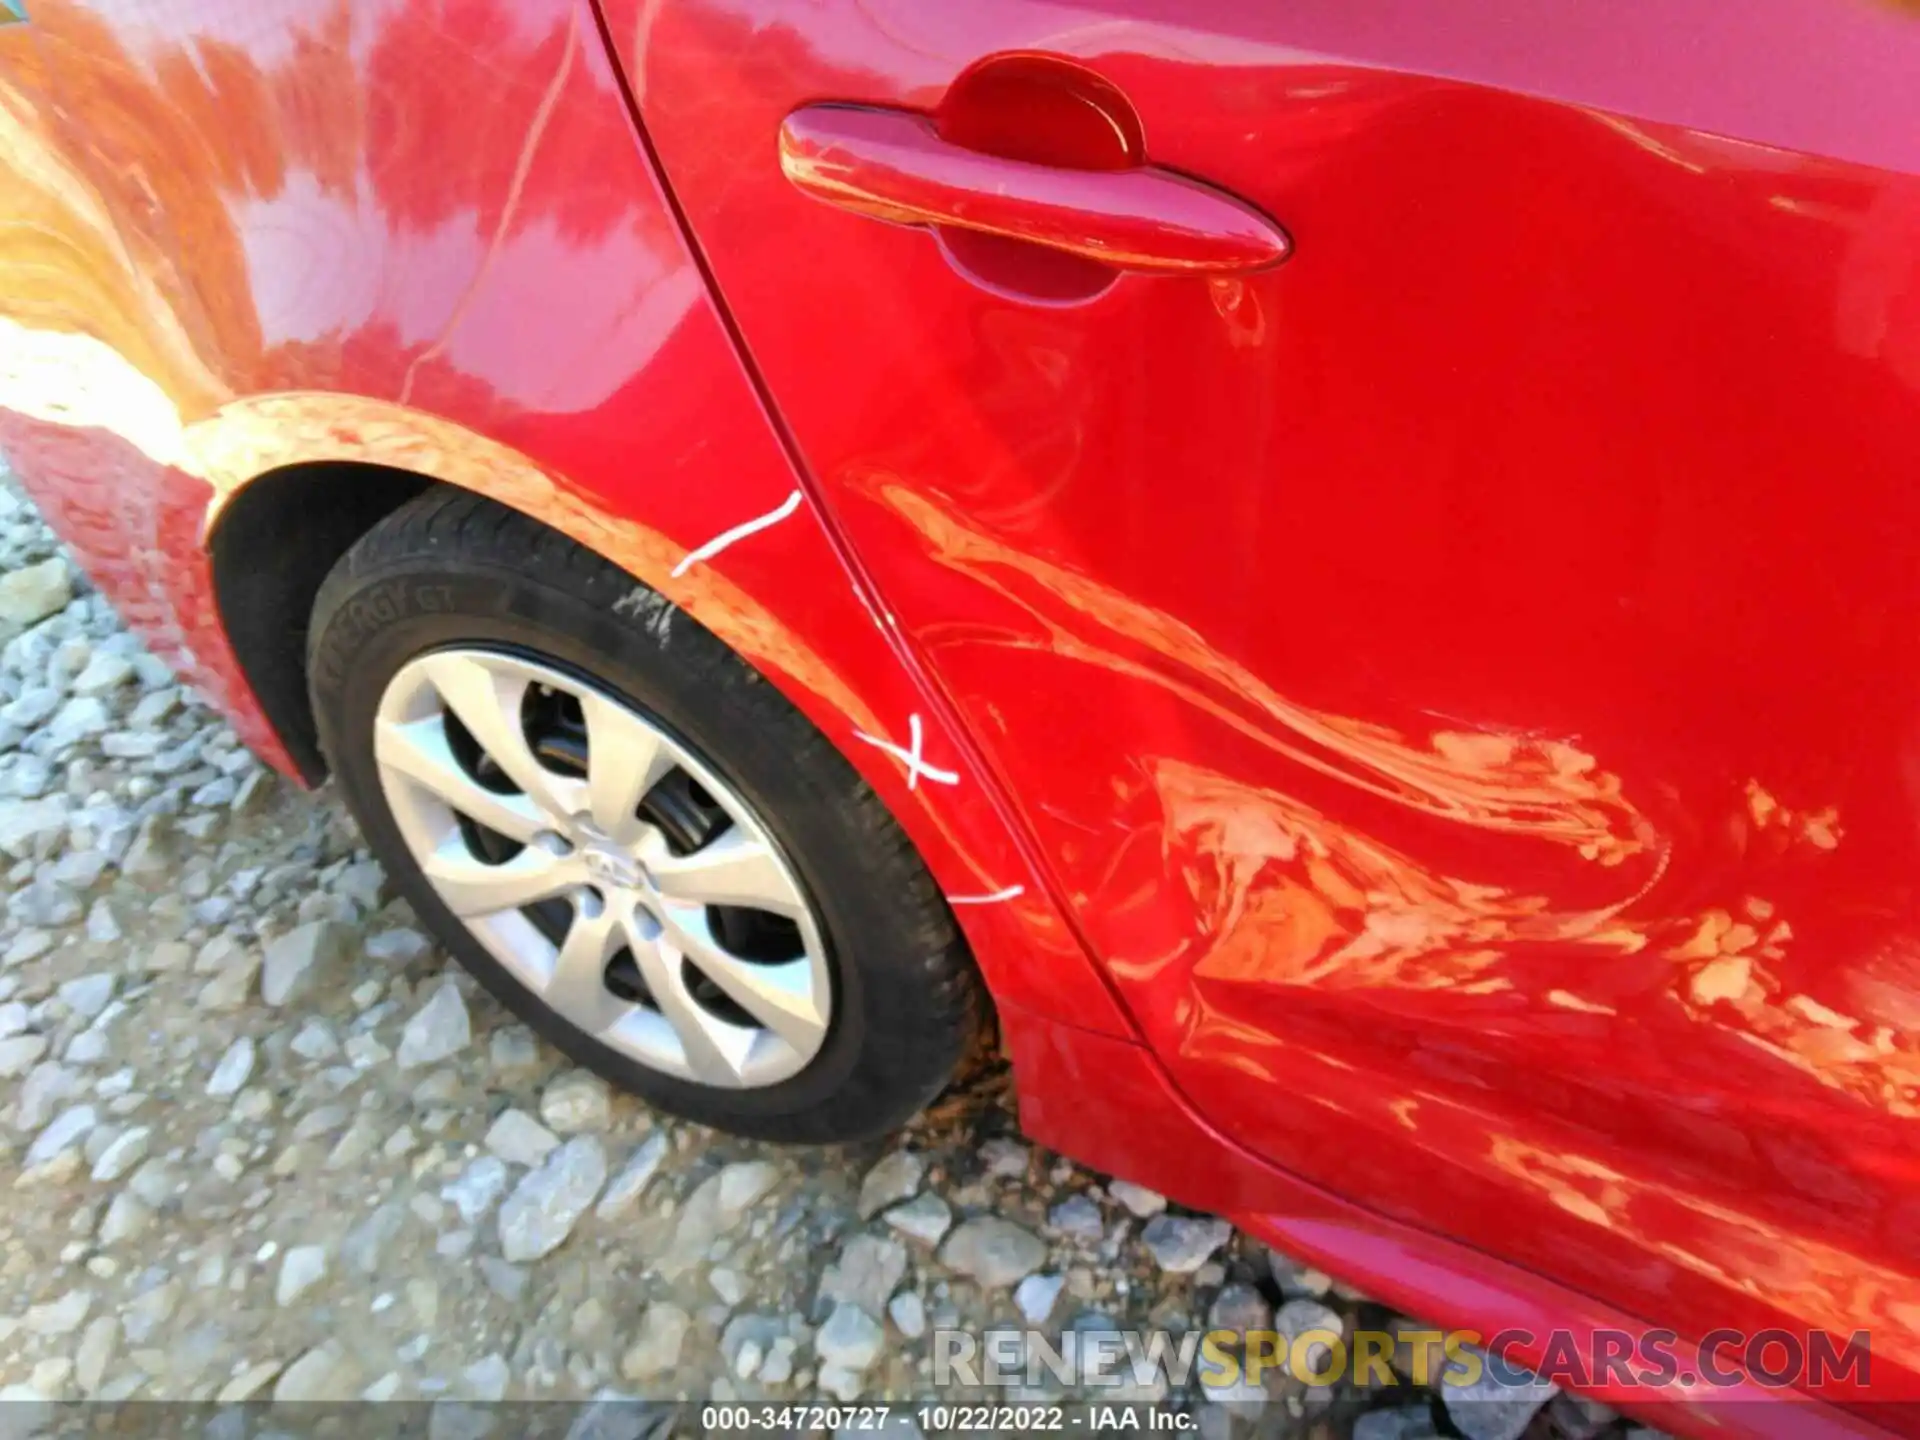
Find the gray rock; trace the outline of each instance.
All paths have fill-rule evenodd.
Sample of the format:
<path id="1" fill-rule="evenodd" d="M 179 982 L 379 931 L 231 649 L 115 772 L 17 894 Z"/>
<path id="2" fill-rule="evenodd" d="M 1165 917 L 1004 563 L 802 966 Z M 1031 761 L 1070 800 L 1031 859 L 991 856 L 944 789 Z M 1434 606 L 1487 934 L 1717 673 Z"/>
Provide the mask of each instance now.
<path id="1" fill-rule="evenodd" d="M 1325 1374 L 1335 1346 L 1344 1344 L 1345 1322 L 1340 1314 L 1316 1300 L 1299 1299 L 1283 1303 L 1274 1314 L 1272 1327 L 1282 1339 L 1282 1353 L 1291 1355 L 1294 1346 L 1303 1336 L 1316 1335 L 1329 1337 L 1307 1346 L 1309 1374 Z"/>
<path id="2" fill-rule="evenodd" d="M 739 1272 L 728 1267 L 718 1266 L 709 1273 L 709 1282 L 715 1293 L 729 1309 L 740 1304 L 747 1293 L 746 1282 Z"/>
<path id="3" fill-rule="evenodd" d="M 429 948 L 429 942 L 425 936 L 413 929 L 397 928 L 382 931 L 368 938 L 364 947 L 367 957 L 383 964 L 402 965 L 410 963 L 425 954 Z"/>
<path id="4" fill-rule="evenodd" d="M 30 686 L 14 699 L 0 708 L 0 720 L 26 731 L 31 731 L 44 723 L 58 708 L 64 698 L 63 692 L 53 686 Z"/>
<path id="5" fill-rule="evenodd" d="M 863 1179 L 858 1197 L 857 1208 L 862 1219 L 869 1219 L 883 1210 L 916 1194 L 922 1182 L 926 1165 L 921 1157 L 909 1151 L 899 1150 L 890 1153 L 871 1168 Z"/>
<path id="6" fill-rule="evenodd" d="M 971 1218 L 955 1228 L 940 1250 L 939 1257 L 944 1265 L 988 1288 L 1007 1288 L 1039 1268 L 1046 1261 L 1046 1246 L 1030 1232 L 996 1216 Z"/>
<path id="7" fill-rule="evenodd" d="M 333 1058 L 340 1053 L 339 1042 L 331 1026 L 321 1019 L 311 1018 L 304 1022 L 289 1043 L 289 1048 L 294 1054 L 311 1061 L 318 1062 Z"/>
<path id="8" fill-rule="evenodd" d="M 609 1183 L 595 1209 L 596 1216 L 603 1220 L 619 1218 L 631 1209 L 657 1174 L 668 1153 L 668 1138 L 664 1132 L 655 1132 L 643 1142 Z"/>
<path id="9" fill-rule="evenodd" d="M 1073 1194 L 1054 1206 L 1048 1217 L 1049 1226 L 1057 1232 L 1070 1238 L 1084 1242 L 1096 1243 L 1103 1238 L 1105 1231 L 1104 1218 L 1097 1204 L 1084 1194 Z"/>
<path id="10" fill-rule="evenodd" d="M 122 1192 L 111 1201 L 103 1218 L 96 1238 L 103 1248 L 109 1248 L 124 1240 L 135 1238 L 144 1232 L 152 1217 L 151 1209 L 131 1194 Z"/>
<path id="11" fill-rule="evenodd" d="M 903 1278 L 907 1267 L 907 1255 L 904 1247 L 895 1241 L 863 1233 L 850 1238 L 823 1274 L 819 1286 L 820 1301 L 856 1306 L 872 1315 L 884 1312 L 888 1300 Z"/>
<path id="12" fill-rule="evenodd" d="M 489 1066 L 503 1079 L 521 1078 L 538 1071 L 542 1064 L 542 1054 L 537 1037 L 526 1026 L 512 1025 L 495 1031 L 489 1039 Z"/>
<path id="13" fill-rule="evenodd" d="M 544 1256 L 562 1244 L 598 1194 L 608 1175 L 605 1153 L 597 1137 L 577 1136 L 555 1149 L 538 1167 L 527 1174 L 501 1207 L 498 1224 L 503 1254 L 508 1261 L 527 1261 Z"/>
<path id="14" fill-rule="evenodd" d="M 883 1219 L 888 1226 L 912 1239 L 930 1247 L 937 1245 L 952 1225 L 952 1211 L 943 1199 L 929 1192 L 885 1212 Z"/>
<path id="15" fill-rule="evenodd" d="M 321 975 L 344 965 L 352 933 L 344 926 L 332 920 L 316 920 L 299 926 L 274 940 L 266 948 L 261 966 L 261 996 L 266 1003 L 276 1007 L 283 1006 L 309 992 Z"/>
<path id="16" fill-rule="evenodd" d="M 730 1164 L 720 1172 L 719 1207 L 723 1213 L 736 1219 L 773 1189 L 779 1179 L 779 1168 L 771 1162 L 755 1161 Z"/>
<path id="17" fill-rule="evenodd" d="M 441 1199 L 453 1204 L 466 1224 L 473 1225 L 488 1212 L 505 1191 L 510 1177 L 506 1163 L 495 1154 L 477 1156 L 456 1180 L 442 1187 L 439 1193 Z"/>
<path id="18" fill-rule="evenodd" d="M 35 928 L 28 928 L 20 931 L 0 954 L 0 965 L 8 968 L 38 958 L 52 949 L 53 937 L 47 931 Z M 4 815 L 4 807 L 0 807 L 0 815 Z"/>
<path id="19" fill-rule="evenodd" d="M 15 1123 L 21 1130 L 36 1130 L 46 1124 L 57 1105 L 81 1093 L 84 1089 L 79 1073 L 56 1062 L 48 1061 L 37 1065 L 30 1071 L 22 1084 L 16 1106 Z"/>
<path id="20" fill-rule="evenodd" d="M 99 1394 L 120 1337 L 120 1323 L 115 1316 L 99 1316 L 86 1326 L 76 1351 L 74 1362 L 74 1378 L 82 1397 L 93 1398 Z"/>
<path id="21" fill-rule="evenodd" d="M 511 1302 L 518 1301 L 523 1295 L 527 1282 L 526 1270 L 493 1256 L 481 1256 L 477 1263 L 477 1267 L 485 1284 L 495 1293 Z"/>
<path id="22" fill-rule="evenodd" d="M 1036 1326 L 1042 1325 L 1049 1317 L 1065 1284 L 1065 1276 L 1032 1274 L 1021 1280 L 1014 1292 L 1014 1301 L 1024 1318 Z"/>
<path id="23" fill-rule="evenodd" d="M 1030 1152 L 1027 1146 L 1011 1139 L 996 1137 L 983 1143 L 979 1151 L 989 1176 L 1019 1180 L 1026 1177 L 1030 1159 Z"/>
<path id="24" fill-rule="evenodd" d="M 488 1150 L 507 1163 L 532 1167 L 538 1165 L 560 1144 L 559 1139 L 537 1121 L 520 1110 L 510 1109 L 498 1116 L 487 1132 L 483 1142 Z"/>
<path id="25" fill-rule="evenodd" d="M 5 644 L 36 624 L 66 607 L 72 597 L 72 578 L 66 562 L 58 556 L 35 564 L 21 566 L 0 577 L 0 644 Z"/>
<path id="26" fill-rule="evenodd" d="M 1165 1211 L 1167 1203 L 1164 1197 L 1153 1191 L 1128 1181 L 1116 1179 L 1109 1182 L 1107 1188 L 1109 1195 L 1137 1218 L 1148 1218 Z"/>
<path id="27" fill-rule="evenodd" d="M 841 1303 L 836 1306 L 815 1336 L 815 1352 L 825 1365 L 858 1373 L 869 1369 L 880 1355 L 884 1340 L 884 1329 L 865 1310 L 851 1303 Z"/>
<path id="28" fill-rule="evenodd" d="M 42 1059 L 48 1050 L 49 1042 L 46 1036 L 35 1034 L 13 1036 L 0 1041 L 0 1078 L 11 1078 L 22 1074 Z"/>
<path id="29" fill-rule="evenodd" d="M 122 1307 L 121 1318 L 126 1338 L 134 1344 L 143 1345 L 156 1336 L 174 1315 L 184 1290 L 182 1283 L 158 1270 L 144 1272 L 137 1283 L 146 1286 Z"/>
<path id="30" fill-rule="evenodd" d="M 113 901 L 102 897 L 86 907 L 86 938 L 96 945 L 117 945 L 127 938 L 127 927 L 121 923 L 118 910 L 113 909 Z"/>
<path id="31" fill-rule="evenodd" d="M 217 1012 L 238 1009 L 247 1002 L 255 975 L 262 965 L 259 957 L 250 953 L 235 956 L 232 963 L 205 985 L 199 993 L 197 1001 L 200 1008 Z"/>
<path id="32" fill-rule="evenodd" d="M 126 1189 L 145 1204 L 156 1209 L 165 1206 L 184 1188 L 177 1173 L 164 1159 L 156 1157 L 142 1162 L 128 1180 Z"/>
<path id="33" fill-rule="evenodd" d="M 903 1290 L 895 1295 L 888 1303 L 888 1315 L 900 1333 L 908 1339 L 918 1339 L 925 1333 L 927 1325 L 925 1304 L 919 1294 L 911 1290 Z"/>
<path id="34" fill-rule="evenodd" d="M 98 1122 L 97 1112 L 91 1104 L 79 1104 L 66 1109 L 39 1134 L 27 1152 L 26 1163 L 29 1167 L 43 1164 L 79 1142 Z"/>
<path id="35" fill-rule="evenodd" d="M 674 1305 L 662 1302 L 650 1305 L 642 1315 L 635 1341 L 625 1352 L 620 1363 L 621 1374 L 630 1382 L 643 1382 L 677 1371 L 684 1340 L 693 1323 L 687 1312 Z"/>
<path id="36" fill-rule="evenodd" d="M 1223 1287 L 1210 1306 L 1207 1318 L 1208 1328 L 1245 1332 L 1273 1328 L 1273 1310 L 1263 1294 L 1255 1286 L 1235 1282 Z"/>
<path id="37" fill-rule="evenodd" d="M 101 973 L 88 975 L 65 982 L 58 987 L 57 994 L 62 1004 L 75 1014 L 89 1019 L 98 1015 L 111 1000 L 116 982 L 113 974 Z"/>
<path id="38" fill-rule="evenodd" d="M 738 1379 L 746 1380 L 756 1376 L 776 1341 L 785 1335 L 784 1323 L 773 1315 L 751 1313 L 736 1316 L 729 1320 L 720 1337 L 720 1352 L 728 1367 Z"/>
<path id="39" fill-rule="evenodd" d="M 50 752 L 63 755 L 84 740 L 104 733 L 113 726 L 113 714 L 100 698 L 93 696 L 76 696 L 62 705 L 43 730 Z"/>
<path id="40" fill-rule="evenodd" d="M 1535 1413 L 1560 1392 L 1557 1384 L 1534 1376 L 1506 1362 L 1480 1352 L 1483 1360 L 1481 1375 L 1470 1385 L 1445 1384 L 1438 1387 L 1449 1420 L 1470 1440 L 1517 1440 L 1530 1424 Z"/>
<path id="41" fill-rule="evenodd" d="M 219 1390 L 216 1397 L 217 1403 L 224 1405 L 236 1405 L 252 1399 L 282 1372 L 283 1362 L 274 1360 L 252 1364 Z M 225 1435 L 219 1440 L 229 1440 Z"/>
<path id="42" fill-rule="evenodd" d="M 570 1135 L 592 1130 L 604 1130 L 610 1124 L 612 1111 L 610 1090 L 605 1081 L 587 1071 L 573 1070 L 551 1082 L 541 1096 L 540 1107 L 541 1118 L 551 1130 L 560 1135 Z"/>
<path id="43" fill-rule="evenodd" d="M 255 1057 L 255 1044 L 250 1037 L 242 1036 L 234 1041 L 220 1059 L 206 1087 L 206 1093 L 210 1096 L 221 1098 L 233 1096 L 244 1086 L 252 1071 Z"/>
<path id="44" fill-rule="evenodd" d="M 402 1034 L 396 1057 L 399 1069 L 408 1070 L 445 1060 L 470 1044 L 471 1030 L 467 1008 L 457 986 L 449 978 L 438 986 L 425 1004 L 407 1023 Z"/>
<path id="45" fill-rule="evenodd" d="M 499 1354 L 490 1354 L 464 1368 L 461 1372 L 461 1389 L 466 1399 L 496 1405 L 505 1397 L 511 1378 L 511 1373 L 507 1361 Z"/>
<path id="46" fill-rule="evenodd" d="M 794 1357 L 798 1348 L 798 1341 L 791 1335 L 781 1335 L 773 1340 L 759 1369 L 757 1379 L 764 1385 L 783 1385 L 792 1380 L 794 1372 Z"/>
<path id="47" fill-rule="evenodd" d="M 118 1134 L 100 1153 L 92 1166 L 91 1177 L 95 1182 L 110 1183 L 120 1178 L 146 1157 L 152 1133 L 149 1126 L 132 1126 Z"/>
<path id="48" fill-rule="evenodd" d="M 701 1183 L 678 1210 L 672 1239 L 667 1249 L 659 1258 L 659 1267 L 664 1275 L 675 1276 L 700 1263 L 716 1240 L 740 1222 L 747 1208 L 765 1196 L 778 1179 L 778 1168 L 767 1162 L 741 1162 L 729 1165 Z"/>
<path id="49" fill-rule="evenodd" d="M 343 1402 L 352 1399 L 360 1383 L 360 1371 L 337 1341 L 329 1340 L 307 1351 L 286 1368 L 273 1387 L 272 1397 L 276 1404 L 308 1404 L 326 1401 Z"/>
<path id="50" fill-rule="evenodd" d="M 65 832 L 68 822 L 68 811 L 63 797 L 54 796 L 35 800 L 0 800 L 0 851 L 15 859 L 25 859 L 44 853 L 51 842 Z"/>
<path id="51" fill-rule="evenodd" d="M 43 1337 L 54 1337 L 68 1335 L 79 1329 L 89 1314 L 94 1299 L 92 1291 L 76 1289 L 67 1292 L 54 1301 L 29 1307 L 24 1319 L 24 1325 L 31 1333 Z"/>
<path id="52" fill-rule="evenodd" d="M 1322 1298 L 1333 1289 L 1333 1281 L 1325 1273 L 1304 1265 L 1277 1251 L 1269 1249 L 1267 1257 L 1270 1275 L 1283 1296 L 1289 1298 Z"/>
<path id="53" fill-rule="evenodd" d="M 95 653 L 73 681 L 72 690 L 79 695 L 107 696 L 134 677 L 134 667 L 130 661 L 121 656 L 107 653 Z"/>
<path id="54" fill-rule="evenodd" d="M 1227 1221 L 1210 1218 L 1180 1217 L 1161 1214 L 1150 1220 L 1142 1233 L 1142 1240 L 1158 1267 L 1164 1272 L 1172 1274 L 1192 1274 L 1230 1240 L 1233 1228 Z"/>
<path id="55" fill-rule="evenodd" d="M 379 908 L 386 881 L 382 867 L 376 861 L 364 860 L 347 866 L 331 885 L 333 892 L 348 899 L 361 914 L 370 914 Z"/>
<path id="56" fill-rule="evenodd" d="M 283 1308 L 289 1306 L 319 1283 L 325 1276 L 327 1269 L 327 1251 L 324 1245 L 313 1244 L 293 1247 L 286 1252 L 280 1270 L 275 1292 L 276 1303 Z"/>

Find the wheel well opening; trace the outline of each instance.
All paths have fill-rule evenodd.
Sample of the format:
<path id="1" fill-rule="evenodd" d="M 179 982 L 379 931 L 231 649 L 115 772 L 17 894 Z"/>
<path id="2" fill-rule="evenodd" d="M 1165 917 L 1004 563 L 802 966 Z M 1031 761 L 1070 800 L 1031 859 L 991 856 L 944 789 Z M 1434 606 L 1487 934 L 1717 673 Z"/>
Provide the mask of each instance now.
<path id="1" fill-rule="evenodd" d="M 410 471 L 356 462 L 320 462 L 287 467 L 257 476 L 225 506 L 208 541 L 216 603 L 229 643 L 268 720 L 307 782 L 318 785 L 327 775 L 307 690 L 306 650 L 311 609 L 321 583 L 344 553 L 381 519 L 440 482 Z"/>

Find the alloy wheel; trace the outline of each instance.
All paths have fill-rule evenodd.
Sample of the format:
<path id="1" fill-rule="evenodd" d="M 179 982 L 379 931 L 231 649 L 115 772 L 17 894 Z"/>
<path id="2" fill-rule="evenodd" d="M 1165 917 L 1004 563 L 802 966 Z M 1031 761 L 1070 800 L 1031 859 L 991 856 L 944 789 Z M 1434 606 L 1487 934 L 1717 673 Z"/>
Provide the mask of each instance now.
<path id="1" fill-rule="evenodd" d="M 378 706 L 374 750 L 383 794 L 414 860 L 439 897 L 500 963 L 565 1022 L 640 1063 L 686 1080 L 733 1090 L 774 1085 L 797 1074 L 820 1052 L 832 1020 L 832 980 L 821 926 L 797 876 L 747 802 L 681 741 L 639 709 L 587 680 L 522 655 L 483 648 L 449 648 L 418 656 L 393 675 Z"/>

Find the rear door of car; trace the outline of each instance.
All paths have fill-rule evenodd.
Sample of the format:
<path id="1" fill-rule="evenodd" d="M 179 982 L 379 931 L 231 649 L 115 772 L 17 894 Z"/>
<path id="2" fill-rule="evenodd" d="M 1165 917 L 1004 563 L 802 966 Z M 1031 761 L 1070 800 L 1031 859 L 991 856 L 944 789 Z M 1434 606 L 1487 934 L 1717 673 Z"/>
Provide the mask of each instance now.
<path id="1" fill-rule="evenodd" d="M 1910 1217 L 1920 1025 L 1920 779 L 1920 182 L 1920 21 L 1862 0 L 1620 6 L 1593 0 L 1089 0 L 607 0 L 604 12 L 651 138 L 727 305 L 824 502 L 991 759 L 1085 933 L 1174 1080 L 1219 1129 L 1294 1172 L 1700 1333 L 1716 1324 L 1853 1327 L 1891 1318 L 1920 1268 Z M 1291 242 L 1285 264 L 1153 276 L 885 222 L 800 192 L 804 142 L 827 102 L 933 117 L 953 146 L 1074 170 L 1151 165 L 1250 207 Z M 1090 217 L 1081 246 L 1181 243 Z M 1910 1329 L 1875 1330 L 1876 1364 L 1914 1361 Z"/>

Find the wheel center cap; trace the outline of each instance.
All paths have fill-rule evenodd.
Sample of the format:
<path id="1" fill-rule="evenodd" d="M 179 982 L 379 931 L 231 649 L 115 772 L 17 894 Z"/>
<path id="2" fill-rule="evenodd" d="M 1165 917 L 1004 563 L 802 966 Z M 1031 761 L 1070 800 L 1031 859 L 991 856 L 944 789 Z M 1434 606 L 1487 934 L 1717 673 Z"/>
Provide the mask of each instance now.
<path id="1" fill-rule="evenodd" d="M 644 869 L 635 859 L 616 850 L 599 845 L 589 845 L 581 850 L 585 866 L 592 879 L 607 885 L 624 888 L 637 888 L 644 879 Z"/>

